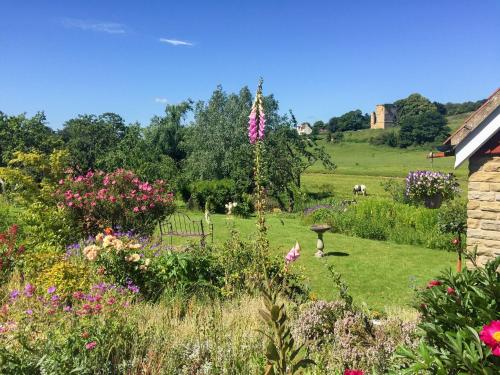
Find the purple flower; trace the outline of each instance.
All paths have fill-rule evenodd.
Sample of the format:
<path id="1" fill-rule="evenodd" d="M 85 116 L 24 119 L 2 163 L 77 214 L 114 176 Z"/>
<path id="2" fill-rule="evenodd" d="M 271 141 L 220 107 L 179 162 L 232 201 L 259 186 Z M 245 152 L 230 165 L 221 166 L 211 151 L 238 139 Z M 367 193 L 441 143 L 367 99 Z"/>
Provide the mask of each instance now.
<path id="1" fill-rule="evenodd" d="M 32 315 L 33 314 L 33 310 L 31 309 L 29 309 L 24 312 L 28 315 Z"/>
<path id="2" fill-rule="evenodd" d="M 28 283 L 29 284 L 26 284 L 24 289 L 24 293 L 26 297 L 32 297 L 35 290 L 35 288 L 32 284 Z"/>
<path id="3" fill-rule="evenodd" d="M 10 292 L 10 298 L 13 300 L 17 299 L 19 295 L 19 291 L 18 290 L 14 290 Z"/>
<path id="4" fill-rule="evenodd" d="M 52 286 L 48 288 L 47 293 L 50 294 L 54 293 L 56 291 L 56 287 L 54 286 Z"/>
<path id="5" fill-rule="evenodd" d="M 70 312 L 72 311 L 72 307 L 70 306 L 64 306 L 63 309 L 64 312 Z"/>
<path id="6" fill-rule="evenodd" d="M 60 299 L 61 298 L 57 295 L 53 295 L 51 298 L 51 301 L 59 301 Z"/>

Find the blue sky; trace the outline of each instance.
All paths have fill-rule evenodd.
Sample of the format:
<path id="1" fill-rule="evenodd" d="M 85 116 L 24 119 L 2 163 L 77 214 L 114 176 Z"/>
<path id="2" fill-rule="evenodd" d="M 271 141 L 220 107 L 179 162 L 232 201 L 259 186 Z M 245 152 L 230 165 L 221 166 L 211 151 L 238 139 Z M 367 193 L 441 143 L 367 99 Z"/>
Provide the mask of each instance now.
<path id="1" fill-rule="evenodd" d="M 264 93 L 275 93 L 283 112 L 292 109 L 299 121 L 325 120 L 355 108 L 370 112 L 376 103 L 391 102 L 417 91 L 433 100 L 457 102 L 484 98 L 500 85 L 500 1 L 496 0 L 320 1 L 224 0 L 214 1 L 42 1 L 2 0 L 0 7 L 0 110 L 9 114 L 44 110 L 52 127 L 59 128 L 63 122 L 81 113 L 117 112 L 128 122 L 139 121 L 146 125 L 154 114 L 162 114 L 165 102 L 176 103 L 186 98 L 207 99 L 218 83 L 228 91 L 236 91 L 246 84 L 254 91 L 259 76 L 264 76 Z"/>

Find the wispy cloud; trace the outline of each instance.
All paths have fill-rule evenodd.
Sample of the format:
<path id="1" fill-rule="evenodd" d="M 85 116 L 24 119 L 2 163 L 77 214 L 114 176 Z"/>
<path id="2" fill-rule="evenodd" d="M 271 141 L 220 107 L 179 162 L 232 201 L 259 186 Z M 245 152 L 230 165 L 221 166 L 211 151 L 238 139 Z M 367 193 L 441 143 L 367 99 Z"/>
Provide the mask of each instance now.
<path id="1" fill-rule="evenodd" d="M 193 46 L 194 44 L 194 43 L 187 41 L 180 40 L 174 39 L 160 38 L 159 41 L 163 43 L 167 43 L 172 45 L 175 46 Z"/>
<path id="2" fill-rule="evenodd" d="M 109 22 L 98 22 L 86 20 L 69 18 L 65 18 L 61 20 L 63 26 L 69 28 L 74 28 L 83 30 L 88 31 L 101 32 L 111 34 L 126 34 L 126 29 L 124 25 L 119 23 Z"/>
<path id="3" fill-rule="evenodd" d="M 168 100 L 165 98 L 161 97 L 157 97 L 153 100 L 157 103 L 164 104 L 168 103 Z"/>

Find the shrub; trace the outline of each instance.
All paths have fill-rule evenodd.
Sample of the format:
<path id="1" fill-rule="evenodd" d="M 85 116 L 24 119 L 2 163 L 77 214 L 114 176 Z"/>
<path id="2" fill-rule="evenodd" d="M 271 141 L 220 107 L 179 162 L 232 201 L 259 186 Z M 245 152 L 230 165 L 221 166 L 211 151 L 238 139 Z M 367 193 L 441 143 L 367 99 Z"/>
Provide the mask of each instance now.
<path id="1" fill-rule="evenodd" d="M 445 200 L 454 198 L 459 192 L 459 185 L 454 175 L 439 172 L 427 171 L 417 171 L 415 172 L 410 172 L 406 178 L 406 189 L 405 193 L 409 200 L 416 203 L 424 202 L 426 200 L 437 196 Z"/>
<path id="2" fill-rule="evenodd" d="M 11 274 L 25 249 L 23 245 L 18 245 L 18 226 L 14 224 L 9 229 L 4 232 L 0 232 L 0 285 L 4 282 L 8 280 L 10 274 Z"/>
<path id="3" fill-rule="evenodd" d="M 400 143 L 399 134 L 400 133 L 396 130 L 394 129 L 386 131 L 380 132 L 376 135 L 370 138 L 369 143 L 375 145 L 386 145 L 390 147 L 398 147 Z"/>
<path id="4" fill-rule="evenodd" d="M 404 203 L 409 203 L 408 198 L 405 193 L 406 187 L 405 189 L 405 184 L 401 182 L 396 179 L 386 179 L 380 183 L 384 191 L 388 193 L 395 202 Z"/>
<path id="5" fill-rule="evenodd" d="M 421 290 L 418 294 L 416 306 L 422 314 L 422 322 L 420 326 L 424 334 L 424 340 L 417 350 L 412 350 L 407 348 L 400 351 L 401 356 L 412 361 L 404 373 L 413 374 L 424 370 L 431 373 L 442 374 L 459 374 L 463 373 L 480 374 L 493 374 L 500 365 L 500 357 L 492 355 L 491 350 L 480 338 L 479 333 L 483 327 L 493 321 L 500 319 L 500 290 L 499 286 L 500 276 L 497 270 L 500 265 L 500 256 L 482 268 L 466 269 L 461 273 L 443 272 L 437 280 L 430 281 L 426 290 Z"/>
<path id="6" fill-rule="evenodd" d="M 218 213 L 225 213 L 225 206 L 228 202 L 237 201 L 236 196 L 236 185 L 234 181 L 229 179 L 224 179 L 220 180 L 213 180 L 199 181 L 192 183 L 190 187 L 191 193 L 191 204 L 198 208 L 204 208 L 207 202 L 210 209 Z"/>
<path id="7" fill-rule="evenodd" d="M 346 207 L 345 211 L 322 209 L 316 214 L 310 215 L 314 222 L 326 222 L 332 226 L 334 232 L 365 238 L 379 240 L 387 240 L 399 243 L 418 245 L 427 247 L 451 250 L 453 248 L 451 241 L 454 235 L 441 232 L 438 227 L 438 210 L 430 210 L 423 207 L 418 207 L 400 203 L 384 198 L 370 198 Z"/>
<path id="8" fill-rule="evenodd" d="M 161 180 L 156 181 L 152 184 L 139 180 L 133 172 L 119 169 L 112 173 L 92 172 L 73 178 L 69 177 L 59 182 L 60 185 L 56 192 L 60 206 L 64 207 L 70 214 L 74 226 L 86 234 L 94 234 L 106 227 L 119 227 L 123 230 L 133 230 L 139 233 L 151 233 L 159 219 L 173 211 L 173 195 L 167 191 L 165 183 Z"/>
<path id="9" fill-rule="evenodd" d="M 454 199 L 454 200 L 447 202 L 440 209 L 438 215 L 438 225 L 440 230 L 444 233 L 451 233 L 457 235 L 465 234 L 467 229 L 467 205 L 466 201 L 462 200 Z"/>
<path id="10" fill-rule="evenodd" d="M 127 320 L 127 309 L 135 294 L 126 289 L 107 284 L 98 284 L 86 293 L 79 291 L 70 296 L 63 298 L 57 289 L 41 290 L 28 283 L 24 287 L 10 292 L 8 307 L 0 317 L 0 372 L 4 374 L 37 373 L 64 374 L 72 373 L 87 374 L 104 373 L 102 374 L 121 373 L 130 365 L 131 342 L 137 331 L 137 326 L 132 326 Z"/>

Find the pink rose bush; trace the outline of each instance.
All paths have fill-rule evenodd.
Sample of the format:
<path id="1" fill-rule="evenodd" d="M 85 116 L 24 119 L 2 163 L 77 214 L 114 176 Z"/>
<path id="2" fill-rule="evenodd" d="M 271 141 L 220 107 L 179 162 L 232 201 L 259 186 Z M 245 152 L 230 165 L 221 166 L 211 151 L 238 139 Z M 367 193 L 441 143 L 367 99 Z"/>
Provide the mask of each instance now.
<path id="1" fill-rule="evenodd" d="M 90 171 L 87 174 L 75 177 L 67 176 L 65 180 L 60 180 L 55 194 L 60 206 L 69 212 L 74 224 L 85 234 L 94 234 L 104 227 L 119 227 L 123 230 L 133 230 L 140 233 L 151 233 L 158 220 L 172 212 L 174 207 L 172 194 L 164 181 L 158 180 L 153 183 L 142 181 L 131 171 L 119 169 L 111 173 L 105 173 L 101 171 L 94 172 Z"/>

